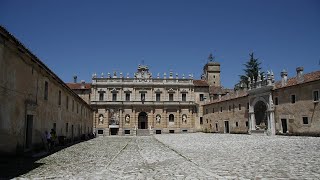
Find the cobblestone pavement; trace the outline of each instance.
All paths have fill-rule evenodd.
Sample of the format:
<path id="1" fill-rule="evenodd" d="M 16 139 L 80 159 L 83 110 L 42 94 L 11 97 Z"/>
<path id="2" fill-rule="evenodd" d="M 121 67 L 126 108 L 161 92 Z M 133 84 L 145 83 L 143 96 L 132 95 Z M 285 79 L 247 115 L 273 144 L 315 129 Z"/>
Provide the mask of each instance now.
<path id="1" fill-rule="evenodd" d="M 320 179 L 320 138 L 304 137 L 285 137 L 277 136 L 273 137 L 223 134 L 211 134 L 195 133 L 191 134 L 176 134 L 158 135 L 146 137 L 99 137 L 70 147 L 37 161 L 43 165 L 17 178 L 46 179 L 264 179 L 272 179 L 276 178 L 281 179 Z"/>
<path id="2" fill-rule="evenodd" d="M 198 133 L 196 134 L 177 134 L 171 137 L 167 135 L 156 136 L 157 139 L 187 157 L 193 162 L 206 169 L 223 177 L 229 177 L 251 179 L 320 179 L 320 138 L 316 137 L 272 136 L 243 135 L 225 134 L 204 134 Z"/>

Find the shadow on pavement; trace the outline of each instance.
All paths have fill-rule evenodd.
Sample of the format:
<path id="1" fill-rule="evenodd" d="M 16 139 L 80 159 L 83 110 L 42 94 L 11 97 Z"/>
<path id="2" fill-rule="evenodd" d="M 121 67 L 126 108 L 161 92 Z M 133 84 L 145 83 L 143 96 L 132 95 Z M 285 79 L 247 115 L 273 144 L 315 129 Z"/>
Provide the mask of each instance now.
<path id="1" fill-rule="evenodd" d="M 56 146 L 53 150 L 49 152 L 44 150 L 36 153 L 28 153 L 18 156 L 0 156 L 0 180 L 2 180 L 11 179 L 19 176 L 29 172 L 30 171 L 39 167 L 45 163 L 37 163 L 38 160 L 44 158 L 61 150 L 69 147 L 82 142 L 86 141 L 87 140 L 82 141 L 80 141 L 61 146 L 62 145 Z"/>

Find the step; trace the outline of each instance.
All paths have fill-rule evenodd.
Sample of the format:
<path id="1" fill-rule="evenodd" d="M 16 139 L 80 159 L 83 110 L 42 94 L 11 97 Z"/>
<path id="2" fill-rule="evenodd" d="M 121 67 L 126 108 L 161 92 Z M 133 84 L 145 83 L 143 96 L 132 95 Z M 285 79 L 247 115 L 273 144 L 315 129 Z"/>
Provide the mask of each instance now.
<path id="1" fill-rule="evenodd" d="M 137 129 L 137 136 L 150 136 L 150 130 L 148 129 Z"/>
<path id="2" fill-rule="evenodd" d="M 251 130 L 251 135 L 265 135 L 265 130 Z"/>

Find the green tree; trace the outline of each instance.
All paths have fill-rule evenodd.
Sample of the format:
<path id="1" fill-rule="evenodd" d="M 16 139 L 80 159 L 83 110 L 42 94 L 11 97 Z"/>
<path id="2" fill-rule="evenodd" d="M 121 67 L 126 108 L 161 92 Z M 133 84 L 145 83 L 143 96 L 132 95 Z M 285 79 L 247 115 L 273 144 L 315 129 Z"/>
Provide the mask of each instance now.
<path id="1" fill-rule="evenodd" d="M 240 84 L 241 87 L 241 84 L 246 86 L 247 88 L 249 84 L 249 80 L 248 77 L 252 78 L 251 79 L 252 82 L 254 78 L 255 82 L 256 81 L 258 77 L 259 71 L 262 79 L 263 77 L 263 72 L 260 72 L 261 68 L 261 64 L 257 58 L 254 58 L 254 53 L 249 53 L 250 57 L 249 61 L 242 65 L 246 66 L 245 67 L 244 71 L 244 75 L 240 75 L 240 81 L 238 85 Z"/>

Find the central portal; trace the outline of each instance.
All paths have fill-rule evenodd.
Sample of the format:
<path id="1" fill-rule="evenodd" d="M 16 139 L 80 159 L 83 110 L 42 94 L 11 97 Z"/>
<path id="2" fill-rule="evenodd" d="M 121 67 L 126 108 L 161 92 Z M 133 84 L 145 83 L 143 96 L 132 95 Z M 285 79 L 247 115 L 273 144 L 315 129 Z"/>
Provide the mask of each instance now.
<path id="1" fill-rule="evenodd" d="M 259 101 L 255 104 L 254 109 L 256 124 L 256 126 L 260 128 L 261 129 L 267 129 L 268 125 L 267 116 L 267 107 L 264 102 L 260 101 Z"/>
<path id="2" fill-rule="evenodd" d="M 138 129 L 147 129 L 148 127 L 148 120 L 147 113 L 145 112 L 140 112 L 138 116 Z"/>

